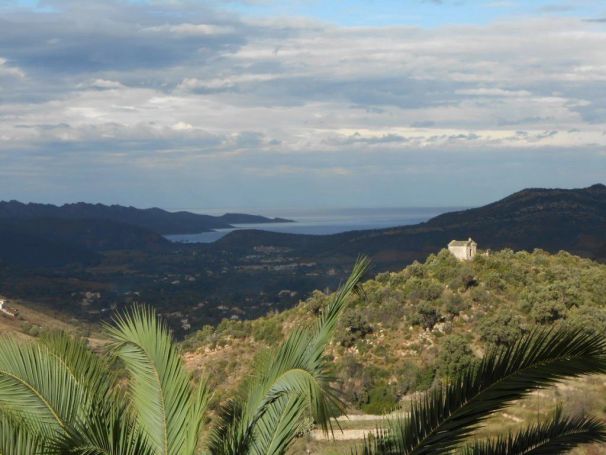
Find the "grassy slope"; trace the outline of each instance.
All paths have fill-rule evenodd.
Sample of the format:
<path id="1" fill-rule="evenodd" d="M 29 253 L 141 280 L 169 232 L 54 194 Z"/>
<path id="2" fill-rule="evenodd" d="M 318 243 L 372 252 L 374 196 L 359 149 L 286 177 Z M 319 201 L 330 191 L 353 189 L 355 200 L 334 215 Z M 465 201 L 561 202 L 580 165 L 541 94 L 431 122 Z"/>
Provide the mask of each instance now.
<path id="1" fill-rule="evenodd" d="M 580 325 L 592 330 L 606 331 L 606 266 L 562 252 L 554 255 L 539 251 L 531 253 L 505 250 L 478 257 L 470 263 L 458 262 L 446 251 L 430 256 L 424 264 L 416 263 L 399 272 L 382 274 L 364 284 L 365 296 L 353 298 L 344 316 L 339 338 L 330 347 L 344 395 L 353 412 L 379 412 L 424 389 L 481 354 L 493 344 L 506 342 L 537 325 Z M 319 292 L 295 308 L 250 322 L 226 321 L 215 330 L 205 328 L 185 343 L 191 368 L 207 370 L 216 381 L 220 397 L 235 390 L 241 378 L 250 371 L 256 354 L 277 340 L 295 324 L 308 322 L 327 297 Z M 547 391 L 515 406 L 489 423 L 484 431 L 515 425 L 549 411 L 558 400 L 573 410 L 585 409 L 600 415 L 604 414 L 606 389 L 603 378 L 591 378 L 565 385 L 557 390 Z M 348 453 L 349 443 L 319 443 L 308 438 L 301 441 L 298 450 L 314 453 Z M 349 428 L 375 428 L 376 422 L 345 424 Z"/>
<path id="2" fill-rule="evenodd" d="M 106 342 L 101 334 L 99 328 L 87 323 L 72 318 L 67 315 L 50 309 L 42 305 L 38 305 L 32 302 L 26 302 L 18 300 L 8 300 L 8 306 L 18 309 L 19 313 L 17 318 L 8 317 L 0 312 L 0 334 L 15 334 L 20 337 L 27 338 L 31 338 L 33 333 L 35 337 L 40 333 L 47 331 L 59 330 L 79 336 L 87 336 L 89 343 L 92 347 L 98 347 Z"/>

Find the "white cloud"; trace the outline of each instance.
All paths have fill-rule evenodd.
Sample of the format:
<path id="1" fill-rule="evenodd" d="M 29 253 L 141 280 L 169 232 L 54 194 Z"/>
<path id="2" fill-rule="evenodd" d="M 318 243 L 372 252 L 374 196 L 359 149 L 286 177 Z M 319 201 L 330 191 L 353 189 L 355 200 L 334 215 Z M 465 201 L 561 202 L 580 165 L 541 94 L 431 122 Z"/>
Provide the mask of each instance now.
<path id="1" fill-rule="evenodd" d="M 5 77 L 9 77 L 21 79 L 25 79 L 26 75 L 24 71 L 18 67 L 9 64 L 7 59 L 0 57 L 0 78 Z"/>
<path id="2" fill-rule="evenodd" d="M 146 32 L 173 33 L 179 35 L 200 36 L 217 35 L 233 33 L 233 28 L 226 26 L 222 26 L 211 24 L 204 24 L 182 23 L 180 24 L 167 24 L 143 28 L 142 31 Z"/>
<path id="3" fill-rule="evenodd" d="M 101 89 L 117 89 L 124 88 L 124 85 L 117 81 L 108 80 L 102 79 L 95 79 L 95 80 L 91 82 L 90 87 Z"/>
<path id="4" fill-rule="evenodd" d="M 151 15 L 135 16 L 141 24 L 119 14 L 104 16 L 103 26 L 87 32 L 72 27 L 79 17 L 56 18 L 33 27 L 39 18 L 15 17 L 23 29 L 32 30 L 32 39 L 24 39 L 17 28 L 0 37 L 0 48 L 12 54 L 0 60 L 0 160 L 18 160 L 20 172 L 33 171 L 45 157 L 74 166 L 113 165 L 122 169 L 180 169 L 216 174 L 219 166 L 268 177 L 310 175 L 313 179 L 413 172 L 422 175 L 441 171 L 440 155 L 486 157 L 486 168 L 509 154 L 537 154 L 545 148 L 572 150 L 595 157 L 596 148 L 606 147 L 606 101 L 594 95 L 606 89 L 606 31 L 594 24 L 563 17 L 528 18 L 496 22 L 489 26 L 356 28 L 340 27 L 307 20 L 243 20 L 225 15 L 203 19 L 181 9 L 173 21 Z"/>
<path id="5" fill-rule="evenodd" d="M 183 131 L 192 130 L 193 128 L 194 127 L 190 124 L 185 122 L 176 122 L 171 128 L 177 131 Z"/>

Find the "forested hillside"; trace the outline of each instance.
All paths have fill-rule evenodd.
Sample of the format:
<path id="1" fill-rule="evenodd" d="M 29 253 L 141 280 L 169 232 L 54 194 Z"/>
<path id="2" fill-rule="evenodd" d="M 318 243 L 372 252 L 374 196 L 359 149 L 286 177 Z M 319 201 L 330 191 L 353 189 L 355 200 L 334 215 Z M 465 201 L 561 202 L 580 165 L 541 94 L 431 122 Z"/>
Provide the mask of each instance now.
<path id="1" fill-rule="evenodd" d="M 404 396 L 430 387 L 438 379 L 452 374 L 494 345 L 506 345 L 538 326 L 566 325 L 585 328 L 593 333 L 606 331 L 606 266 L 562 252 L 553 255 L 537 249 L 533 253 L 505 250 L 477 256 L 472 262 L 459 262 L 445 249 L 421 263 L 415 263 L 398 272 L 381 274 L 364 283 L 362 293 L 351 301 L 342 319 L 339 335 L 330 348 L 335 360 L 336 375 L 350 407 L 371 413 L 380 413 L 393 407 Z M 220 390 L 236 388 L 260 352 L 283 337 L 296 324 L 313 318 L 328 297 L 317 290 L 312 297 L 290 310 L 251 321 L 224 320 L 216 329 L 207 326 L 185 341 L 188 362 L 193 368 L 204 367 L 215 378 L 221 378 L 217 385 Z"/>

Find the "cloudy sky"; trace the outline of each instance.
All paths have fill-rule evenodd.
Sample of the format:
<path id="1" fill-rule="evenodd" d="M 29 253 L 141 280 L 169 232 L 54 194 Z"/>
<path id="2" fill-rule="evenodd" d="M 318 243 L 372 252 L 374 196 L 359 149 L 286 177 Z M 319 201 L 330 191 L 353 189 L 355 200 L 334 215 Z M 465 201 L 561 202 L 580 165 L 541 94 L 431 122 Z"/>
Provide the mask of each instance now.
<path id="1" fill-rule="evenodd" d="M 579 187 L 606 180 L 606 1 L 442 0 L 174 0 L 170 1 L 0 0 L 0 199 L 62 203 L 82 200 L 143 206 L 215 208 L 353 207 L 479 205 L 525 187 Z"/>

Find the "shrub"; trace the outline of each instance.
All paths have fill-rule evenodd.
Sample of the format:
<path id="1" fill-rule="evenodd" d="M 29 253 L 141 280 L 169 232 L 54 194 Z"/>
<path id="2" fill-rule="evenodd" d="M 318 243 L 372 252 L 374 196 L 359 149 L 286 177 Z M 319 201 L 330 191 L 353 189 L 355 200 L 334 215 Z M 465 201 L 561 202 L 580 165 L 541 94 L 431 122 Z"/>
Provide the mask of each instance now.
<path id="1" fill-rule="evenodd" d="M 380 415 L 393 410 L 398 405 L 398 399 L 390 386 L 384 383 L 380 383 L 373 386 L 368 392 L 368 401 L 362 406 L 362 410 L 367 413 Z"/>
<path id="2" fill-rule="evenodd" d="M 277 320 L 268 318 L 263 318 L 254 322 L 252 328 L 252 336 L 257 341 L 262 341 L 268 344 L 278 344 L 283 338 L 282 326 Z"/>
<path id="3" fill-rule="evenodd" d="M 336 337 L 338 342 L 345 347 L 350 347 L 355 345 L 360 340 L 365 338 L 368 334 L 372 333 L 373 329 L 366 319 L 362 317 L 359 313 L 350 313 L 345 315 L 344 316 L 341 324 L 342 329 L 338 331 L 338 333 Z"/>
<path id="4" fill-rule="evenodd" d="M 445 378 L 450 378 L 455 377 L 461 371 L 469 366 L 476 359 L 470 347 L 467 339 L 460 335 L 449 335 L 443 338 L 437 361 L 437 365 L 440 375 Z"/>
<path id="5" fill-rule="evenodd" d="M 417 309 L 416 313 L 413 317 L 411 322 L 415 325 L 421 325 L 424 329 L 431 330 L 442 318 L 437 308 L 426 302 L 424 302 L 417 305 L 416 309 Z"/>
<path id="6" fill-rule="evenodd" d="M 528 332 L 523 318 L 508 309 L 502 309 L 493 315 L 481 321 L 479 327 L 480 339 L 492 346 L 509 346 L 516 342 L 521 336 Z"/>
<path id="7" fill-rule="evenodd" d="M 484 280 L 484 282 L 487 288 L 497 291 L 502 291 L 506 289 L 506 284 L 499 274 L 494 272 L 489 272 Z"/>
<path id="8" fill-rule="evenodd" d="M 567 313 L 567 317 L 563 324 L 568 327 L 575 329 L 582 329 L 591 334 L 600 333 L 606 333 L 606 309 L 604 308 L 584 306 L 586 307 L 574 308 Z"/>
<path id="9" fill-rule="evenodd" d="M 444 308 L 446 312 L 452 316 L 457 316 L 462 311 L 464 311 L 469 308 L 469 305 L 460 294 L 448 294 L 444 300 Z"/>
<path id="10" fill-rule="evenodd" d="M 436 376 L 436 369 L 431 366 L 426 366 L 418 370 L 416 377 L 416 391 L 423 391 L 428 389 L 432 386 Z"/>
<path id="11" fill-rule="evenodd" d="M 565 317 L 566 313 L 566 307 L 562 302 L 547 301 L 536 303 L 531 310 L 531 316 L 536 323 L 543 324 L 551 324 L 556 321 Z"/>
<path id="12" fill-rule="evenodd" d="M 490 302 L 491 300 L 490 296 L 485 290 L 480 287 L 473 287 L 470 291 L 470 296 L 473 302 L 479 304 L 486 304 Z"/>
<path id="13" fill-rule="evenodd" d="M 443 289 L 442 285 L 432 280 L 427 279 L 411 278 L 406 284 L 406 290 L 408 298 L 412 300 L 421 300 L 432 301 L 437 299 L 441 296 Z"/>
<path id="14" fill-rule="evenodd" d="M 250 321 L 240 321 L 227 319 L 223 319 L 216 328 L 216 332 L 221 335 L 236 338 L 246 338 L 252 334 L 252 327 Z"/>

